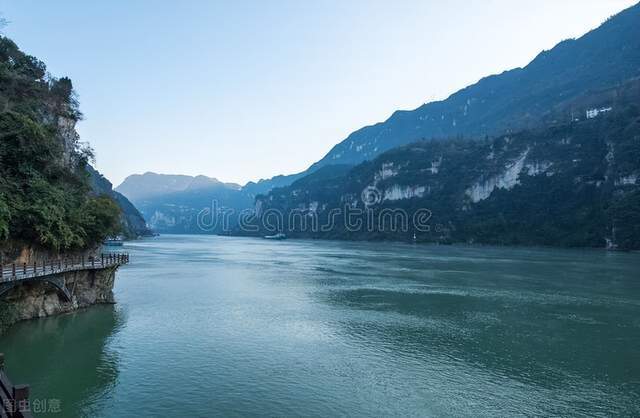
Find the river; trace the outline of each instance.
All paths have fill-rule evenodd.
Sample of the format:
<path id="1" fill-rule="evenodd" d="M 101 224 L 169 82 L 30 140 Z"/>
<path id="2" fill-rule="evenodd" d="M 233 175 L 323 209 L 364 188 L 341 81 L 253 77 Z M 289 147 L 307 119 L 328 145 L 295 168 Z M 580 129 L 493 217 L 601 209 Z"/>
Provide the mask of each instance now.
<path id="1" fill-rule="evenodd" d="M 599 251 L 295 240 L 273 241 L 248 238 L 169 235 L 125 244 L 132 263 L 119 270 L 114 291 L 118 304 L 91 308 L 73 314 L 19 323 L 0 338 L 0 351 L 5 353 L 8 372 L 13 380 L 32 384 L 32 398 L 45 416 L 129 417 L 148 416 L 391 416 L 640 415 L 640 254 Z"/>

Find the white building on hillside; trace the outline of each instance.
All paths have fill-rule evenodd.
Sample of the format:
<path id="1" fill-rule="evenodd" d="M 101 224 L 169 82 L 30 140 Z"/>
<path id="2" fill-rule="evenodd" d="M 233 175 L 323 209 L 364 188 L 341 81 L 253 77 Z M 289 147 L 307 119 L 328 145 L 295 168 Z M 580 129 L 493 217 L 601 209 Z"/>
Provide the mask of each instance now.
<path id="1" fill-rule="evenodd" d="M 596 108 L 587 110 L 586 113 L 586 117 L 587 119 L 591 119 L 597 117 L 599 114 L 611 111 L 613 107 L 605 107 L 607 108 L 602 108 L 598 109 Z"/>

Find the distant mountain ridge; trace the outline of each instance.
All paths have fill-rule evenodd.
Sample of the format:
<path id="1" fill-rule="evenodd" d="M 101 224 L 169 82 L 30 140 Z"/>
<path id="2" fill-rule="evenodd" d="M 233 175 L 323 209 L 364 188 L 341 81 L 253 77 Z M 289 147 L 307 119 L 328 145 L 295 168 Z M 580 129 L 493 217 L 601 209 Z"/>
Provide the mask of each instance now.
<path id="1" fill-rule="evenodd" d="M 413 110 L 397 110 L 385 121 L 359 129 L 337 144 L 321 159 L 302 172 L 286 175 L 278 175 L 271 178 L 247 183 L 242 189 L 253 195 L 265 193 L 276 187 L 284 187 L 324 166 L 336 164 L 346 164 L 355 165 L 363 161 L 370 160 L 390 149 L 422 139 L 442 139 L 461 135 L 477 137 L 500 134 L 513 130 L 533 128 L 567 103 L 588 92 L 608 88 L 617 83 L 621 83 L 640 74 L 640 2 L 610 18 L 599 27 L 576 39 L 562 41 L 549 51 L 543 51 L 526 66 L 486 77 L 474 84 L 455 92 L 445 100 L 427 103 Z M 121 185 L 117 189 L 127 196 L 129 192 Z"/>
<path id="2" fill-rule="evenodd" d="M 518 68 L 484 78 L 478 82 L 455 93 L 445 100 L 426 104 L 411 111 L 396 111 L 387 121 L 357 130 L 330 150 L 321 160 L 311 166 L 310 170 L 329 164 L 354 164 L 371 159 L 390 149 L 421 139 L 444 138 L 460 135 L 477 136 L 500 134 L 509 130 L 517 130 L 535 127 L 544 116 L 558 105 L 588 91 L 605 88 L 640 74 L 640 3 L 609 19 L 598 28 L 577 39 L 562 41 L 549 51 L 543 51 L 524 68 Z"/>
<path id="3" fill-rule="evenodd" d="M 162 174 L 147 172 L 143 174 L 134 174 L 127 177 L 115 190 L 135 202 L 154 197 L 178 192 L 191 191 L 201 189 L 209 189 L 218 187 L 236 190 L 241 189 L 240 185 L 233 183 L 223 183 L 216 179 L 201 175 L 195 176 Z"/>

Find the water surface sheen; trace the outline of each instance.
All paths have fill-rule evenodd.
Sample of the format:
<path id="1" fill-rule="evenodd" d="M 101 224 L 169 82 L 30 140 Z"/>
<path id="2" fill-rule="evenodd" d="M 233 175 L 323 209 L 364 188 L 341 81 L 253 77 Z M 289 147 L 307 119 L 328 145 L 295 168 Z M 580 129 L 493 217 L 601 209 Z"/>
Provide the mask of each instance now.
<path id="1" fill-rule="evenodd" d="M 7 354 L 7 367 L 14 379 L 31 383 L 34 399 L 60 399 L 61 416 L 119 417 L 136 416 L 390 416 L 401 416 L 630 415 L 640 415 L 640 255 L 587 250 L 523 249 L 313 241 L 282 241 L 204 236 L 165 236 L 126 244 L 133 263 L 119 270 L 115 291 L 117 305 L 92 308 L 79 313 L 18 324 L 0 339 L 0 350 Z"/>

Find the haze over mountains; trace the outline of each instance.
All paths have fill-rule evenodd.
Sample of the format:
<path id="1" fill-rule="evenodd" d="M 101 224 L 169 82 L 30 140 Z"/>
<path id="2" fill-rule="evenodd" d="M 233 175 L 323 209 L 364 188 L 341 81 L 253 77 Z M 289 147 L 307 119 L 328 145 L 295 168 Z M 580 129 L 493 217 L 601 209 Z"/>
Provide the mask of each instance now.
<path id="1" fill-rule="evenodd" d="M 223 189 L 229 191 L 227 197 L 232 196 L 233 204 L 251 201 L 257 195 L 273 191 L 270 198 L 274 198 L 278 191 L 272 189 L 288 186 L 323 168 L 316 180 L 328 177 L 337 182 L 331 174 L 332 169 L 339 173 L 348 172 L 348 168 L 376 158 L 387 151 L 421 140 L 445 140 L 458 137 L 482 139 L 525 130 L 545 130 L 548 126 L 585 117 L 585 106 L 613 102 L 615 98 L 602 96 L 615 95 L 620 91 L 617 87 L 640 75 L 640 5 L 636 5 L 609 19 L 598 28 L 578 39 L 561 42 L 549 51 L 542 52 L 527 66 L 484 78 L 477 83 L 453 94 L 445 100 L 426 104 L 412 111 L 397 111 L 386 121 L 357 130 L 335 146 L 321 159 L 303 172 L 250 183 L 239 189 L 220 185 L 210 187 L 212 191 Z M 130 187 L 135 183 L 126 181 L 116 189 L 136 202 L 135 196 L 146 193 L 143 188 L 156 191 L 156 202 L 162 201 L 162 196 L 172 196 L 164 202 L 175 206 L 174 187 L 183 187 L 183 180 L 160 176 L 158 184 Z M 633 126 L 632 116 L 625 115 L 625 122 Z M 423 169 L 428 170 L 432 161 L 425 160 Z M 422 196 L 407 196 L 407 200 Z M 570 153 L 563 158 L 572 158 Z M 422 187 L 419 183 L 411 186 Z"/>
<path id="2" fill-rule="evenodd" d="M 159 232 L 168 233 L 198 233 L 202 232 L 197 224 L 198 213 L 204 208 L 210 208 L 214 202 L 237 212 L 252 205 L 254 197 L 241 190 L 240 186 L 234 183 L 224 183 L 214 178 L 203 176 L 170 175 L 147 172 L 141 175 L 132 175 L 126 178 L 124 182 L 116 188 L 117 192 L 121 193 L 133 202 L 143 215 L 151 228 Z M 209 232 L 222 232 L 217 230 Z"/>

